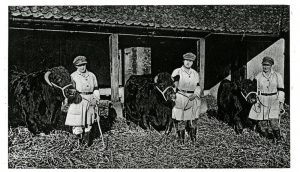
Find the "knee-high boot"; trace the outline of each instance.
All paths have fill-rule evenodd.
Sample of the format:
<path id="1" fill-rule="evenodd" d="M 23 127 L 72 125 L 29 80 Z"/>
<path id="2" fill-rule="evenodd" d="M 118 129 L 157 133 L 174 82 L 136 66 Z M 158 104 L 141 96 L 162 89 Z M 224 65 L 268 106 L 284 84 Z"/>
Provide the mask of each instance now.
<path id="1" fill-rule="evenodd" d="M 78 141 L 78 145 L 76 146 L 80 147 L 82 145 L 83 141 L 83 134 L 76 134 L 76 137 Z"/>
<path id="2" fill-rule="evenodd" d="M 281 139 L 280 130 L 273 130 L 274 137 L 275 137 L 277 141 L 280 141 Z"/>
<path id="3" fill-rule="evenodd" d="M 83 144 L 89 146 L 91 145 L 90 138 L 90 132 L 85 132 L 83 136 Z"/>
<path id="4" fill-rule="evenodd" d="M 181 138 L 181 143 L 184 144 L 185 140 L 185 130 L 181 130 L 180 133 L 181 137 L 180 140 Z"/>
<path id="5" fill-rule="evenodd" d="M 192 142 L 194 143 L 195 141 L 195 136 L 194 138 L 195 132 L 195 128 L 191 128 L 190 133 L 190 137 Z"/>
<path id="6" fill-rule="evenodd" d="M 180 142 L 181 138 L 181 131 L 179 130 L 177 130 L 178 139 Z"/>
<path id="7" fill-rule="evenodd" d="M 194 128 L 193 136 L 194 140 L 195 142 L 196 140 L 197 128 Z"/>

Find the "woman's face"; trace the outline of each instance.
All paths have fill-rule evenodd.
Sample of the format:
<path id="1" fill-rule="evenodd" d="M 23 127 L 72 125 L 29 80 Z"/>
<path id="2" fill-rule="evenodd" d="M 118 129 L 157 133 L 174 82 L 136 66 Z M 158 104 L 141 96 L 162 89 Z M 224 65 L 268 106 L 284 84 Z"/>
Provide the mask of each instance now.
<path id="1" fill-rule="evenodd" d="M 76 65 L 77 70 L 82 73 L 86 72 L 86 64 L 82 64 L 80 65 Z"/>
<path id="2" fill-rule="evenodd" d="M 185 67 L 188 69 L 190 69 L 193 64 L 193 61 L 189 60 L 184 60 L 183 62 Z"/>
<path id="3" fill-rule="evenodd" d="M 265 73 L 269 73 L 271 70 L 272 65 L 268 64 L 263 64 L 262 66 L 264 74 Z"/>

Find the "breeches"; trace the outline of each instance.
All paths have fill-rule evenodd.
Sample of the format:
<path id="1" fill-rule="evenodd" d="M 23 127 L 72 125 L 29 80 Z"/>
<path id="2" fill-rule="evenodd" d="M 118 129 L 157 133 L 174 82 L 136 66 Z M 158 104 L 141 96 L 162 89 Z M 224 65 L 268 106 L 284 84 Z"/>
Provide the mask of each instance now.
<path id="1" fill-rule="evenodd" d="M 175 127 L 177 131 L 180 130 L 185 130 L 185 129 L 187 130 L 197 128 L 197 125 L 198 119 L 193 119 L 195 120 L 175 120 Z"/>

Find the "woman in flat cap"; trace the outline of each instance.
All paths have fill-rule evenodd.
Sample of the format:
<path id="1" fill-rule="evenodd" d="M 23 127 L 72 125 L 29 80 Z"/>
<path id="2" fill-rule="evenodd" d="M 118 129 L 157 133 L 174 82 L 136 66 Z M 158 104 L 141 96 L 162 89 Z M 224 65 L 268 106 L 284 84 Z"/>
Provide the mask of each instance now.
<path id="1" fill-rule="evenodd" d="M 200 112 L 200 94 L 201 90 L 199 84 L 199 76 L 198 72 L 191 68 L 196 58 L 196 55 L 192 53 L 187 53 L 183 55 L 183 66 L 174 70 L 172 73 L 172 75 L 175 85 L 177 91 L 176 96 L 175 106 L 172 110 L 172 118 L 175 119 L 175 124 L 178 136 L 181 143 L 184 143 L 185 137 L 185 130 L 188 130 L 192 142 L 196 142 L 196 120 L 198 119 Z"/>
<path id="2" fill-rule="evenodd" d="M 271 138 L 275 137 L 277 141 L 281 139 L 279 121 L 280 115 L 279 117 L 280 112 L 283 108 L 285 98 L 284 87 L 284 83 L 282 77 L 279 73 L 274 71 L 272 67 L 274 64 L 273 58 L 267 56 L 262 59 L 262 72 L 258 73 L 255 77 L 257 81 L 258 96 L 259 100 L 257 104 L 253 105 L 249 115 L 249 118 L 257 121 L 259 131 L 264 137 Z"/>
<path id="3" fill-rule="evenodd" d="M 96 77 L 94 74 L 86 69 L 87 60 L 85 56 L 78 56 L 73 60 L 73 64 L 77 70 L 71 74 L 71 76 L 74 86 L 79 93 L 82 97 L 81 103 L 77 104 L 71 104 L 68 111 L 65 124 L 74 127 L 72 128 L 73 134 L 78 136 L 80 142 L 89 146 L 90 144 L 90 139 L 89 137 L 93 122 L 95 120 L 94 116 L 95 112 L 95 108 L 93 107 L 95 103 L 94 98 L 94 91 L 98 90 L 98 85 Z"/>

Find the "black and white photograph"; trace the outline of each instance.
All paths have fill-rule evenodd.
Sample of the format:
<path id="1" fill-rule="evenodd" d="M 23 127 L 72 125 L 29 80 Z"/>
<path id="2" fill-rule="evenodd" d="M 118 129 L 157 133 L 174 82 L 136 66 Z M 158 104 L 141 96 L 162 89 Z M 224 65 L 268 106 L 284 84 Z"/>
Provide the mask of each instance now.
<path id="1" fill-rule="evenodd" d="M 7 106 L 6 128 L 7 138 L 6 153 L 8 169 L 243 169 L 289 169 L 296 164 L 291 164 L 291 115 L 297 115 L 290 112 L 291 96 L 291 67 L 290 28 L 291 4 L 200 4 L 152 5 L 8 5 L 7 31 L 8 35 L 7 45 Z"/>

